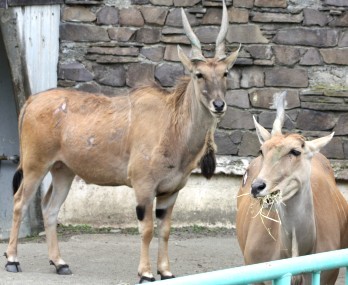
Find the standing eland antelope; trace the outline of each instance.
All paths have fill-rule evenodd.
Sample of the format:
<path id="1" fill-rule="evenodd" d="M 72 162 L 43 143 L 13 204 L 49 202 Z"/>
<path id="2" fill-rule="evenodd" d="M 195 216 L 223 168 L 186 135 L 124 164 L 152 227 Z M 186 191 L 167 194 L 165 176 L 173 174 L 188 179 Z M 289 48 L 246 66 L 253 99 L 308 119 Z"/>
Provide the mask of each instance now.
<path id="1" fill-rule="evenodd" d="M 327 136 L 309 141 L 305 141 L 304 137 L 298 134 L 282 134 L 281 129 L 283 125 L 285 113 L 285 91 L 280 96 L 275 97 L 274 104 L 277 110 L 277 114 L 271 134 L 254 119 L 257 134 L 261 145 L 260 156 L 253 160 L 246 171 L 237 198 L 237 236 L 246 264 L 252 264 L 344 248 L 348 247 L 348 204 L 336 185 L 333 171 L 328 160 L 319 151 L 333 138 L 333 133 Z M 338 270 L 324 271 L 321 275 L 321 284 L 334 284 L 338 274 Z M 310 284 L 311 274 L 292 277 L 292 284 Z"/>
<path id="2" fill-rule="evenodd" d="M 227 9 L 223 1 L 223 12 L 221 28 L 216 41 L 216 52 L 214 58 L 205 58 L 202 53 L 200 42 L 192 30 L 182 8 L 182 18 L 184 29 L 192 45 L 192 56 L 188 58 L 178 45 L 178 53 L 180 60 L 191 76 L 180 79 L 171 93 L 155 86 L 140 87 L 126 96 L 108 97 L 101 95 L 94 95 L 77 91 L 54 89 L 30 97 L 22 109 L 19 119 L 21 161 L 16 175 L 23 173 L 23 179 L 14 198 L 13 223 L 8 247 L 5 255 L 7 259 L 6 270 L 12 272 L 21 271 L 17 256 L 18 233 L 21 221 L 35 192 L 48 172 L 52 174 L 52 183 L 42 200 L 42 208 L 50 263 L 54 265 L 58 274 L 71 274 L 69 267 L 62 258 L 59 250 L 56 229 L 59 209 L 66 198 L 75 175 L 79 176 L 88 183 L 113 186 L 126 185 L 134 188 L 136 200 L 136 211 L 141 237 L 141 250 L 138 271 L 140 283 L 155 281 L 149 259 L 149 246 L 153 236 L 153 204 L 156 197 L 156 208 L 155 215 L 158 220 L 159 238 L 157 269 L 162 279 L 174 278 L 169 266 L 168 247 L 172 211 L 179 191 L 184 187 L 192 170 L 200 165 L 204 175 L 209 178 L 213 175 L 215 167 L 215 147 L 213 135 L 218 121 L 224 114 L 227 107 L 224 99 L 226 88 L 226 78 L 237 57 L 239 49 L 226 56 L 224 42 L 228 27 Z"/>

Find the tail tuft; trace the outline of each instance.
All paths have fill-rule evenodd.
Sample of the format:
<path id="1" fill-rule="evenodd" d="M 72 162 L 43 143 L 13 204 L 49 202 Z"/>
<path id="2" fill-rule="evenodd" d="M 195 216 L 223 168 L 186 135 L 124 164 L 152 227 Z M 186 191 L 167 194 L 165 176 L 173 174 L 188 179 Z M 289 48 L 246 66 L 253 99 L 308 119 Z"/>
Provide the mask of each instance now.
<path id="1" fill-rule="evenodd" d="M 12 182 L 13 190 L 13 195 L 15 195 L 19 188 L 23 178 L 23 173 L 22 169 L 17 169 L 17 170 L 14 175 L 13 178 Z"/>

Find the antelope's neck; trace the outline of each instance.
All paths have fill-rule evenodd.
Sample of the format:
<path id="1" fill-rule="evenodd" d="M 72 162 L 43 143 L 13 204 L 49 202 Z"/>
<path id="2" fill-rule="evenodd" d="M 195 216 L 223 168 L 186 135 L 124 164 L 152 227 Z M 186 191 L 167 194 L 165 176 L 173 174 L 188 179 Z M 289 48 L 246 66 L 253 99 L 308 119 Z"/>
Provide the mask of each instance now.
<path id="1" fill-rule="evenodd" d="M 204 155 L 207 144 L 207 137 L 214 133 L 217 123 L 217 119 L 213 117 L 209 110 L 197 99 L 198 97 L 194 92 L 193 84 L 191 81 L 188 85 L 185 96 L 184 104 L 182 104 L 180 112 L 183 114 L 178 119 L 178 123 L 181 129 L 181 141 L 180 145 L 183 146 L 182 152 L 184 153 L 183 160 L 188 163 L 194 161 L 195 164 L 193 168 L 197 167 L 196 162 Z"/>
<path id="2" fill-rule="evenodd" d="M 279 206 L 279 212 L 281 223 L 280 237 L 282 242 L 282 244 L 286 257 L 293 257 L 311 253 L 314 247 L 316 238 L 316 229 L 314 209 L 312 191 L 309 183 L 306 183 L 303 188 L 298 191 L 294 196 Z"/>

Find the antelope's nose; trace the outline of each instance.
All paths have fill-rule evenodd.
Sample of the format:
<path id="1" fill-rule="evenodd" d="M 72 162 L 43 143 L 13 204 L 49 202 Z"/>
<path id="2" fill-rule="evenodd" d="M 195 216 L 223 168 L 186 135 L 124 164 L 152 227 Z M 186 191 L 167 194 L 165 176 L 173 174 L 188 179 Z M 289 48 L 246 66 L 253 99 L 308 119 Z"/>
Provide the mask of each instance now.
<path id="1" fill-rule="evenodd" d="M 216 112 L 221 112 L 223 111 L 225 106 L 225 102 L 222 100 L 215 100 L 213 101 L 213 105 L 214 107 Z"/>
<path id="2" fill-rule="evenodd" d="M 265 184 L 264 180 L 261 179 L 257 179 L 252 183 L 251 188 L 251 193 L 254 197 L 255 199 L 259 194 L 260 192 L 266 188 L 266 182 Z"/>

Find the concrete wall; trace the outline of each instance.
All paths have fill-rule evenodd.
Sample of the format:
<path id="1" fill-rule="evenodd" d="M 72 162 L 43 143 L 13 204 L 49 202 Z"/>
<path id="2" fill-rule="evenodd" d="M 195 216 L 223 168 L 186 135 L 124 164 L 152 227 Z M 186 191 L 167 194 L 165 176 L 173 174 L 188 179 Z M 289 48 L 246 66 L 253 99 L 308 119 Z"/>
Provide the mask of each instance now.
<path id="1" fill-rule="evenodd" d="M 212 177 L 211 180 L 207 180 L 198 173 L 192 174 L 187 184 L 180 192 L 174 208 L 172 224 L 177 227 L 192 225 L 198 225 L 214 227 L 233 227 L 235 223 L 235 217 L 237 209 L 236 204 L 236 200 L 237 194 L 245 168 L 248 164 L 248 160 L 235 158 L 218 157 L 218 161 L 217 174 Z M 126 187 L 101 187 L 94 185 L 87 185 L 83 180 L 76 178 L 73 184 L 67 199 L 62 208 L 59 215 L 59 222 L 63 224 L 87 224 L 98 227 L 111 227 L 120 228 L 137 226 L 137 221 L 135 211 L 136 204 L 133 189 Z M 338 186 L 348 201 L 348 181 L 339 181 Z"/>

